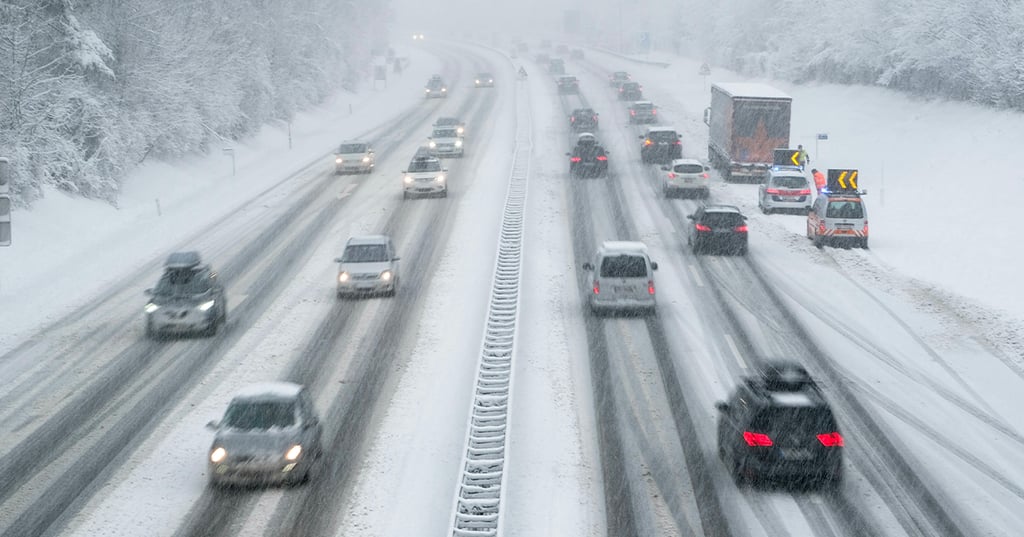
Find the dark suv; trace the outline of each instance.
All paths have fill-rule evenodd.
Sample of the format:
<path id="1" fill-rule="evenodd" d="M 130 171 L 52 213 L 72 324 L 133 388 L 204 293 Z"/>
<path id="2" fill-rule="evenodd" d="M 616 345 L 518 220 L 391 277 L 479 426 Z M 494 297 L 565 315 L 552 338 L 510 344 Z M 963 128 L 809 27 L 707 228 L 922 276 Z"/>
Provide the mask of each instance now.
<path id="1" fill-rule="evenodd" d="M 687 243 L 691 246 L 693 254 L 699 254 L 714 250 L 727 254 L 747 255 L 748 247 L 748 227 L 746 223 L 746 218 L 737 207 L 729 205 L 707 205 L 699 208 L 695 213 L 687 216 L 691 223 L 687 230 Z"/>
<path id="2" fill-rule="evenodd" d="M 727 401 L 716 403 L 719 413 L 717 437 L 720 457 L 738 484 L 780 479 L 796 485 L 836 485 L 842 478 L 843 438 L 839 431 L 832 411 L 817 385 L 801 365 L 791 361 L 767 361 L 761 364 L 756 376 L 744 378 Z"/>
<path id="3" fill-rule="evenodd" d="M 208 336 L 214 335 L 218 327 L 226 322 L 227 308 L 226 293 L 209 264 L 203 264 L 197 251 L 171 253 L 165 263 L 164 271 L 156 286 L 145 291 L 151 297 L 144 308 L 146 336 L 156 338 L 168 333 L 182 333 L 199 331 Z"/>
<path id="4" fill-rule="evenodd" d="M 682 145 L 680 136 L 674 129 L 666 127 L 649 127 L 645 134 L 638 137 L 643 140 L 641 147 L 641 158 L 643 163 L 653 163 L 665 165 L 671 164 L 673 160 L 682 158 Z"/>
<path id="5" fill-rule="evenodd" d="M 571 130 L 580 131 L 593 132 L 598 130 L 599 126 L 599 117 L 596 111 L 590 108 L 578 108 L 573 110 L 569 117 Z"/>
<path id="6" fill-rule="evenodd" d="M 583 133 L 579 135 L 577 143 L 572 152 L 566 154 L 570 159 L 570 175 L 574 178 L 606 177 L 608 173 L 608 156 L 605 150 L 591 133 Z"/>
<path id="7" fill-rule="evenodd" d="M 618 100 L 643 100 L 643 95 L 642 86 L 637 82 L 631 81 L 627 81 L 618 86 Z"/>

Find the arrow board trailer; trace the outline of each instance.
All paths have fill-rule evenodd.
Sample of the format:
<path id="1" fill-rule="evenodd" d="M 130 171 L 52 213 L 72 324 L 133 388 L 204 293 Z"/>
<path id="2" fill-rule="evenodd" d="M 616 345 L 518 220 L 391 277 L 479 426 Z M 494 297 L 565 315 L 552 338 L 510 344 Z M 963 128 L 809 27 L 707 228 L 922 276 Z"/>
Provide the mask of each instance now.
<path id="1" fill-rule="evenodd" d="M 761 182 L 773 163 L 774 149 L 789 147 L 792 98 L 779 90 L 765 84 L 753 83 L 714 83 L 711 87 L 711 106 L 705 110 L 705 122 L 709 127 L 709 161 L 720 170 L 726 180 L 743 180 Z"/>

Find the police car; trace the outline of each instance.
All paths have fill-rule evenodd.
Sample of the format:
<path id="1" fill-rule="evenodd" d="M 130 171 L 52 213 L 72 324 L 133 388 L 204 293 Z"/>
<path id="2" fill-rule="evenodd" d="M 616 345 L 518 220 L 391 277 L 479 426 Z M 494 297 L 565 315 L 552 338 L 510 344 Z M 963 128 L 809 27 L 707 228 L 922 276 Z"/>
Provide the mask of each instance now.
<path id="1" fill-rule="evenodd" d="M 857 181 L 858 170 L 849 169 L 828 169 L 826 188 L 817 197 L 807 215 L 806 232 L 808 239 L 812 240 L 816 247 L 821 248 L 826 245 L 836 246 L 868 248 L 869 230 L 867 209 L 862 197 L 867 193 L 858 189 Z"/>
<path id="2" fill-rule="evenodd" d="M 784 166 L 776 165 L 769 170 L 763 183 L 759 185 L 758 200 L 758 206 L 764 214 L 770 214 L 774 212 L 789 211 L 805 214 L 810 211 L 812 204 L 812 189 L 810 181 L 801 168 L 794 166 Z"/>

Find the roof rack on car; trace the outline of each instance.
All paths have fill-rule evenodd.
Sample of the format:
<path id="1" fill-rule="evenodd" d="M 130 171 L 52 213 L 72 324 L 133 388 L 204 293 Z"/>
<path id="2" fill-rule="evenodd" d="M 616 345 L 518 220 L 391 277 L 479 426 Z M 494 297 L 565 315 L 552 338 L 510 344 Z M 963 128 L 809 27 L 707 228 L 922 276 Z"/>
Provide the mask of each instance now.
<path id="1" fill-rule="evenodd" d="M 794 392 L 801 391 L 808 387 L 816 387 L 815 383 L 805 368 L 798 363 L 790 361 L 766 361 L 760 365 L 758 371 L 760 380 L 768 391 L 776 391 Z"/>
<path id="2" fill-rule="evenodd" d="M 202 263 L 200 255 L 197 251 L 186 251 L 184 252 L 175 252 L 170 254 L 166 260 L 164 266 L 168 269 L 188 269 L 198 267 Z"/>

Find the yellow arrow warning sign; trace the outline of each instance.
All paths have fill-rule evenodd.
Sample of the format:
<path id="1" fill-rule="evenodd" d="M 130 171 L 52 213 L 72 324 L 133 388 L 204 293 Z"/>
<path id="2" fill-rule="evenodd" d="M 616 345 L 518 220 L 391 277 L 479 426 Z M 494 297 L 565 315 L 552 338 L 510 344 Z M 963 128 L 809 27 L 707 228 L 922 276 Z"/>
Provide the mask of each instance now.
<path id="1" fill-rule="evenodd" d="M 859 171 L 855 169 L 829 169 L 827 176 L 827 190 L 834 192 L 855 192 L 859 190 L 857 180 Z"/>
<path id="2" fill-rule="evenodd" d="M 799 158 L 799 151 L 797 151 L 791 154 L 790 161 L 796 166 L 800 166 Z"/>

